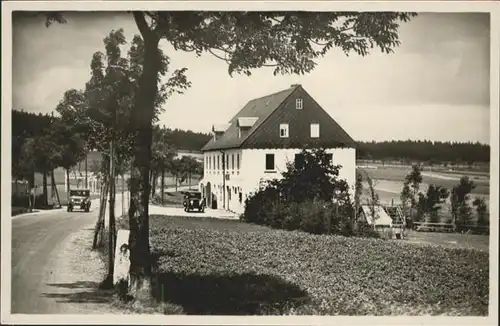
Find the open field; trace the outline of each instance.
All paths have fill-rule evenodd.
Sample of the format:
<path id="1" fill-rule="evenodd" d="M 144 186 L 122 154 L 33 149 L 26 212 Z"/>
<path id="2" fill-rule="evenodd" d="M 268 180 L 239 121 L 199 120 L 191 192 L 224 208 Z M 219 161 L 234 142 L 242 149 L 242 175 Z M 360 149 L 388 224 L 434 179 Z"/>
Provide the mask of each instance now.
<path id="1" fill-rule="evenodd" d="M 341 315 L 439 315 L 488 315 L 489 275 L 489 256 L 487 252 L 463 249 L 452 249 L 441 246 L 409 243 L 405 241 L 322 236 L 272 229 L 236 221 L 219 219 L 157 216 L 150 216 L 152 252 L 157 261 L 156 296 L 158 300 L 186 314 L 216 314 L 231 315 L 254 314 Z"/>
<path id="2" fill-rule="evenodd" d="M 461 176 L 467 175 L 476 183 L 476 187 L 473 191 L 473 194 L 489 195 L 489 174 L 473 175 L 468 174 L 439 172 L 433 171 L 422 171 L 423 180 L 423 184 L 425 187 L 430 184 L 441 185 L 449 189 L 450 189 L 458 183 Z M 397 186 L 399 192 L 400 192 L 406 175 L 411 172 L 411 168 L 385 167 L 378 167 L 375 169 L 369 169 L 359 168 L 365 171 L 372 179 L 376 180 L 393 181 Z"/>
<path id="3" fill-rule="evenodd" d="M 485 235 L 462 234 L 458 233 L 445 233 L 423 232 L 409 231 L 408 234 L 407 242 L 428 245 L 438 245 L 450 248 L 455 248 L 476 249 L 485 252 L 489 252 L 489 236 Z"/>
<path id="4" fill-rule="evenodd" d="M 403 167 L 375 165 L 371 165 L 369 168 L 363 167 L 357 169 L 364 171 L 374 180 L 375 188 L 382 204 L 400 203 L 400 193 L 402 189 L 405 176 L 411 171 L 411 167 Z M 471 201 L 476 197 L 481 197 L 485 199 L 487 205 L 489 206 L 489 173 L 477 173 L 474 175 L 457 173 L 456 172 L 450 173 L 438 171 L 422 171 L 423 181 L 419 190 L 425 193 L 430 184 L 440 185 L 445 187 L 450 191 L 459 181 L 460 177 L 467 175 L 474 181 L 476 187 L 471 194 Z M 451 219 L 450 202 L 448 199 L 442 206 L 440 213 L 443 221 Z M 365 181 L 364 188 L 364 194 L 368 195 L 368 186 Z"/>

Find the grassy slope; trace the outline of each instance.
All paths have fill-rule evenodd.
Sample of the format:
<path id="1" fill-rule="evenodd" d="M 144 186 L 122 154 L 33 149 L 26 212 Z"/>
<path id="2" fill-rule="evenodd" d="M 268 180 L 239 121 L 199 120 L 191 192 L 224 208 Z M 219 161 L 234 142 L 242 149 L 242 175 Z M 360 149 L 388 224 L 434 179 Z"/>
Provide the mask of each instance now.
<path id="1" fill-rule="evenodd" d="M 157 296 L 172 305 L 179 307 L 187 314 L 308 314 L 353 315 L 445 314 L 458 315 L 486 315 L 488 311 L 489 275 L 488 253 L 474 250 L 453 249 L 436 246 L 417 245 L 400 241 L 389 241 L 331 236 L 319 236 L 298 232 L 281 231 L 234 221 L 204 218 L 150 216 L 152 250 L 158 257 L 160 277 Z"/>

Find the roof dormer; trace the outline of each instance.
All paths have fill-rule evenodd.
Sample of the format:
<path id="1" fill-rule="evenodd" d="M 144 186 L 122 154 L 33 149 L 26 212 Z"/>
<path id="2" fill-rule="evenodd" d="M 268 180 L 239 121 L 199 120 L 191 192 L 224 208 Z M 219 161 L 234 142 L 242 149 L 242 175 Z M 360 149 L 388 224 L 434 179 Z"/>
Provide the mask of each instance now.
<path id="1" fill-rule="evenodd" d="M 229 124 L 214 124 L 212 127 L 212 132 L 214 137 L 214 141 L 215 141 L 221 137 L 229 127 L 231 125 Z"/>
<path id="2" fill-rule="evenodd" d="M 238 137 L 240 138 L 245 137 L 249 131 L 254 125 L 257 122 L 258 118 L 256 117 L 240 117 L 237 119 Z"/>

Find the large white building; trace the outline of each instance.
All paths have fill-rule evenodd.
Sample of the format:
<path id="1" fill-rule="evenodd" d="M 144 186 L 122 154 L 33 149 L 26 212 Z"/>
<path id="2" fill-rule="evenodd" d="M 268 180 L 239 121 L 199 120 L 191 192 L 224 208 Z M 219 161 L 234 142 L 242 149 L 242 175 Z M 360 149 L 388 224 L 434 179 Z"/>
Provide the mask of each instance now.
<path id="1" fill-rule="evenodd" d="M 207 207 L 229 210 L 239 214 L 243 213 L 245 200 L 249 194 L 258 190 L 263 181 L 281 177 L 281 172 L 285 171 L 287 162 L 294 162 L 298 153 L 304 148 L 323 148 L 332 155 L 333 164 L 342 165 L 339 176 L 347 181 L 352 189 L 355 184 L 355 165 L 356 159 L 355 142 L 300 85 L 293 85 L 288 89 L 250 101 L 226 124 L 214 125 L 212 129 L 213 137 L 202 149 L 204 156 L 204 175 L 200 183 L 200 188 L 207 201 Z"/>

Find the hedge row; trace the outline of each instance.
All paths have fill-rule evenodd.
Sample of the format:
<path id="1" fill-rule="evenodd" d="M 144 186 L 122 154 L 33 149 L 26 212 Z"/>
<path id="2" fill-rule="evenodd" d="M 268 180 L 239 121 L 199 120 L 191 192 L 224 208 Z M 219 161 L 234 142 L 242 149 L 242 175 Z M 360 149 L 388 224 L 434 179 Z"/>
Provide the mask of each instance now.
<path id="1" fill-rule="evenodd" d="M 352 208 L 346 205 L 341 206 L 328 201 L 318 200 L 307 200 L 299 203 L 295 202 L 286 202 L 279 199 L 273 188 L 267 188 L 247 198 L 245 211 L 241 219 L 247 222 L 268 226 L 279 229 L 292 230 L 300 230 L 315 234 L 334 234 L 348 236 L 355 236 L 378 237 L 379 234 L 365 225 L 356 225 L 353 220 L 353 213 Z"/>

